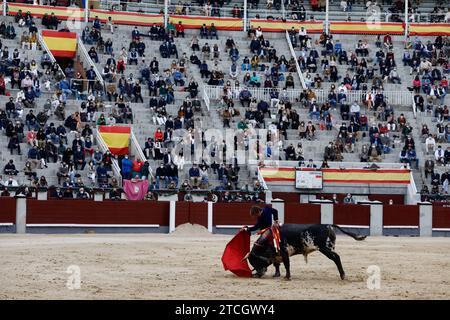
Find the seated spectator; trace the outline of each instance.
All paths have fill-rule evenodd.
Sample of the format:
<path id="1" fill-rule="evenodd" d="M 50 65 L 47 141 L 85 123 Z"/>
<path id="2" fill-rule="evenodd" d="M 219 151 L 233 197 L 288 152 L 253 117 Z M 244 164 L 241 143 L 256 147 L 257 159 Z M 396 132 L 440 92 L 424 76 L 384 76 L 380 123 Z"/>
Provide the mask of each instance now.
<path id="1" fill-rule="evenodd" d="M 407 151 L 408 157 L 408 161 L 410 165 L 414 163 L 415 164 L 415 168 L 418 168 L 419 159 L 417 157 L 415 149 L 410 145 L 409 144 Z"/>
<path id="2" fill-rule="evenodd" d="M 294 79 L 294 78 L 291 73 L 287 73 L 289 74 L 286 77 L 285 83 L 285 87 L 286 89 L 290 87 L 293 89 L 295 88 Z M 319 86 L 320 88 L 320 85 Z"/>
<path id="3" fill-rule="evenodd" d="M 365 143 L 362 147 L 360 154 L 360 161 L 363 162 L 368 162 L 369 156 L 369 150 L 366 144 Z"/>
<path id="4" fill-rule="evenodd" d="M 160 189 L 160 182 L 163 181 L 164 181 L 164 188 L 167 188 L 169 180 L 167 169 L 162 162 L 159 167 L 156 170 L 155 176 L 156 178 L 156 188 L 159 189 Z"/>
<path id="5" fill-rule="evenodd" d="M 88 52 L 89 57 L 96 63 L 99 63 L 98 55 L 95 48 L 93 47 L 92 46 Z"/>
<path id="6" fill-rule="evenodd" d="M 392 50 L 393 49 L 393 45 L 392 38 L 389 34 L 386 34 L 383 39 L 383 43 L 384 47 L 388 50 Z"/>
<path id="7" fill-rule="evenodd" d="M 219 41 L 217 30 L 215 26 L 214 27 L 214 23 L 213 24 L 212 22 L 208 31 L 210 40 L 211 38 L 212 40 L 214 36 L 215 37 L 217 41 L 218 39 Z"/>
<path id="8" fill-rule="evenodd" d="M 208 69 L 208 65 L 205 60 L 199 65 L 199 66 L 201 77 L 202 78 L 209 78 L 210 74 L 210 71 Z"/>
<path id="9" fill-rule="evenodd" d="M 390 72 L 388 77 L 391 82 L 395 84 L 397 81 L 399 85 L 400 83 L 401 85 L 401 80 L 398 73 L 396 68 L 393 68 Z"/>
<path id="10" fill-rule="evenodd" d="M 132 162 L 128 157 L 128 155 L 124 155 L 126 156 L 122 159 L 122 167 L 121 165 L 123 179 L 127 180 L 131 180 L 132 171 L 132 167 L 133 163 Z"/>
<path id="11" fill-rule="evenodd" d="M 133 161 L 132 170 L 132 178 L 139 179 L 141 178 L 141 167 L 142 167 L 144 163 L 141 159 L 138 158 Z"/>
<path id="12" fill-rule="evenodd" d="M 295 149 L 292 143 L 284 150 L 285 152 L 285 159 L 288 160 L 297 160 L 296 153 Z"/>
<path id="13" fill-rule="evenodd" d="M 237 62 L 235 61 L 239 60 L 239 51 L 234 44 L 233 47 L 230 49 L 229 54 L 230 58 L 232 61 L 233 62 Z"/>
<path id="14" fill-rule="evenodd" d="M 11 40 L 15 38 L 16 36 L 16 32 L 14 27 L 12 23 L 13 22 L 9 22 L 8 26 L 6 27 L 5 36 L 7 39 L 11 39 Z"/>
<path id="15" fill-rule="evenodd" d="M 425 141 L 426 151 L 427 154 L 431 153 L 433 154 L 435 153 L 436 143 L 435 139 L 434 138 L 431 134 L 429 134 Z"/>
<path id="16" fill-rule="evenodd" d="M 261 81 L 259 75 L 255 72 L 253 72 L 252 76 L 250 78 L 249 85 L 253 87 L 258 87 L 258 89 L 261 85 Z"/>
<path id="17" fill-rule="evenodd" d="M 6 175 L 11 175 L 9 176 L 16 175 L 17 175 L 19 171 L 16 168 L 13 160 L 11 159 L 5 166 L 3 170 L 3 173 Z"/>
<path id="18" fill-rule="evenodd" d="M 437 149 L 434 154 L 436 163 L 442 165 L 445 163 L 444 158 L 444 149 L 443 151 L 442 146 L 439 145 Z"/>
<path id="19" fill-rule="evenodd" d="M 76 199 L 86 200 L 90 199 L 90 195 L 82 186 L 77 193 L 76 195 Z"/>
<path id="20" fill-rule="evenodd" d="M 203 39 L 205 38 L 208 39 L 208 36 L 209 32 L 207 26 L 206 28 L 206 24 L 203 24 L 200 28 L 200 38 Z"/>
<path id="21" fill-rule="evenodd" d="M 343 200 L 343 203 L 346 204 L 355 204 L 356 202 L 350 193 L 349 192 Z"/>
<path id="22" fill-rule="evenodd" d="M 181 21 L 179 21 L 179 22 L 176 26 L 176 36 L 179 37 L 181 36 L 183 38 L 185 37 L 184 28 L 184 27 Z"/>
<path id="23" fill-rule="evenodd" d="M 382 162 L 381 153 L 382 155 L 380 147 L 374 144 L 372 144 L 369 150 L 369 161 L 372 162 Z"/>
<path id="24" fill-rule="evenodd" d="M 199 186 L 200 182 L 200 171 L 196 163 L 189 170 L 189 176 L 191 185 L 195 188 L 196 188 Z"/>
<path id="25" fill-rule="evenodd" d="M 118 201 L 116 200 L 121 200 L 121 193 L 117 188 L 113 188 L 110 192 L 109 195 L 109 199 L 111 200 Z"/>
<path id="26" fill-rule="evenodd" d="M 8 148 L 10 151 L 11 155 L 13 155 L 13 152 L 16 148 L 19 156 L 20 154 L 21 156 L 21 151 L 20 142 L 21 142 L 18 137 L 17 134 L 14 134 L 9 140 L 8 144 Z"/>

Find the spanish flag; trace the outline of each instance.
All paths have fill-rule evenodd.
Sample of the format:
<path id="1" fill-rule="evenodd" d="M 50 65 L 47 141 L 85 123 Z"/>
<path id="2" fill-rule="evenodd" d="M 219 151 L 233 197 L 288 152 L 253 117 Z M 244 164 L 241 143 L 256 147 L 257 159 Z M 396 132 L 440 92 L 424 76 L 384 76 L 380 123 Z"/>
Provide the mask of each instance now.
<path id="1" fill-rule="evenodd" d="M 243 30 L 243 20 L 238 18 L 222 18 L 216 17 L 192 16 L 188 16 L 172 15 L 169 17 L 171 24 L 177 25 L 180 21 L 186 29 L 197 29 L 201 28 L 204 23 L 208 28 L 209 28 L 213 22 L 217 30 Z"/>
<path id="2" fill-rule="evenodd" d="M 332 183 L 343 184 L 410 184 L 410 170 L 404 169 L 379 169 L 375 170 L 365 169 L 340 169 L 328 168 L 326 169 L 320 169 L 323 173 L 323 182 L 326 184 Z M 295 183 L 296 169 L 292 167 L 261 167 L 260 171 L 263 178 L 266 182 L 274 183 L 285 182 Z M 312 169 L 306 168 L 302 168 L 303 171 L 307 171 Z"/>
<path id="3" fill-rule="evenodd" d="M 348 183 L 372 184 L 410 184 L 410 171 L 406 169 L 379 169 L 375 170 L 363 169 L 330 169 L 323 169 L 323 181 L 326 183 L 337 183 L 344 184 Z"/>
<path id="4" fill-rule="evenodd" d="M 90 16 L 89 20 L 93 22 L 96 16 L 102 22 L 106 23 L 110 16 L 114 24 L 131 25 L 148 26 L 152 26 L 154 22 L 158 25 L 164 24 L 164 16 L 161 14 L 145 14 L 129 12 L 125 12 L 117 11 L 119 12 L 104 10 L 94 10 L 90 10 Z"/>
<path id="5" fill-rule="evenodd" d="M 411 23 L 409 29 L 409 34 L 411 35 L 432 36 L 445 35 L 450 36 L 450 25 L 448 24 L 441 23 L 427 24 L 423 23 L 419 24 L 415 23 Z"/>
<path id="6" fill-rule="evenodd" d="M 52 30 L 42 30 L 42 36 L 48 48 L 52 53 L 56 57 L 62 57 L 71 58 L 75 57 L 77 49 L 77 37 L 76 33 L 70 32 L 60 32 Z"/>
<path id="7" fill-rule="evenodd" d="M 336 34 L 369 34 L 382 35 L 386 34 L 397 35 L 402 35 L 404 32 L 404 28 L 402 23 L 392 23 L 378 22 L 374 21 L 373 23 L 369 22 L 330 22 L 330 32 Z"/>
<path id="8" fill-rule="evenodd" d="M 288 21 L 272 20 L 255 19 L 251 19 L 250 22 L 251 27 L 254 28 L 261 27 L 262 31 L 275 32 L 283 32 L 286 30 L 291 30 L 293 26 L 297 32 L 301 27 L 304 27 L 308 33 L 323 33 L 323 22 L 301 22 L 289 20 Z"/>
<path id="9" fill-rule="evenodd" d="M 105 143 L 108 147 L 111 153 L 115 155 L 124 155 L 129 153 L 129 142 L 131 131 L 130 127 L 126 126 L 99 126 L 99 132 Z"/>

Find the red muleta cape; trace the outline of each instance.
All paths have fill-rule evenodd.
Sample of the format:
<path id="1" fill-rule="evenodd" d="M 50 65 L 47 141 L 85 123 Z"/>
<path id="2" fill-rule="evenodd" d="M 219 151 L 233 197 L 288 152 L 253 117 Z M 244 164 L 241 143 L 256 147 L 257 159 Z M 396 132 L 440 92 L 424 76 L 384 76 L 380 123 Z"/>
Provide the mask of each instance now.
<path id="1" fill-rule="evenodd" d="M 225 270 L 228 270 L 240 277 L 252 277 L 252 272 L 249 267 L 247 259 L 243 260 L 245 256 L 250 250 L 250 233 L 246 231 L 241 230 L 234 236 L 226 246 L 221 260 L 223 264 Z"/>

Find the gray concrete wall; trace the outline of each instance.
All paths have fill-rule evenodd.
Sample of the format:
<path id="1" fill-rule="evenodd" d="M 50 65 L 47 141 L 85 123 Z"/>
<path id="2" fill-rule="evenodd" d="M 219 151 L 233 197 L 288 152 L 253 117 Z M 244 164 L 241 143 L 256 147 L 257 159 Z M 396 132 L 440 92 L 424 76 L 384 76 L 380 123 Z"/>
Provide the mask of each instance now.
<path id="1" fill-rule="evenodd" d="M 169 232 L 173 232 L 175 229 L 175 222 L 176 206 L 176 202 L 174 201 L 170 201 L 170 205 L 169 222 Z"/>
<path id="2" fill-rule="evenodd" d="M 321 203 L 321 224 L 333 224 L 333 204 L 331 203 Z"/>
<path id="3" fill-rule="evenodd" d="M 386 236 L 419 236 L 419 228 L 383 228 L 383 235 Z"/>
<path id="4" fill-rule="evenodd" d="M 239 228 L 221 228 L 213 227 L 213 234 L 233 235 L 235 235 L 239 230 Z"/>
<path id="5" fill-rule="evenodd" d="M 22 234 L 26 233 L 26 223 L 27 201 L 25 197 L 19 197 L 17 198 L 16 199 L 16 233 L 21 234 Z"/>
<path id="6" fill-rule="evenodd" d="M 370 206 L 370 235 L 373 236 L 381 236 L 383 233 L 383 208 L 382 203 L 378 201 L 379 202 L 373 202 Z"/>
<path id="7" fill-rule="evenodd" d="M 433 208 L 431 204 L 432 203 L 425 202 L 427 203 L 419 203 L 419 218 L 420 232 L 420 236 L 428 236 L 426 237 L 432 236 L 433 232 L 432 231 L 432 218 L 433 212 L 432 214 Z"/>
<path id="8" fill-rule="evenodd" d="M 0 226 L 0 233 L 16 233 L 16 230 L 15 225 L 10 225 L 12 226 Z"/>
<path id="9" fill-rule="evenodd" d="M 278 215 L 279 221 L 281 224 L 284 224 L 285 218 L 285 204 L 284 200 L 280 199 L 273 199 L 272 202 L 272 207 L 278 211 Z"/>

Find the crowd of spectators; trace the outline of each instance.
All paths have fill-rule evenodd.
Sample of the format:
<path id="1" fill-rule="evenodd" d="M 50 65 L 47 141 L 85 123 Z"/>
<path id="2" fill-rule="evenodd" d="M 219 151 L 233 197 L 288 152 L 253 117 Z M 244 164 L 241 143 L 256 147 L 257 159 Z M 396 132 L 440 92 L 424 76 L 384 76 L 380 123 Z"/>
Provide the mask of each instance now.
<path id="1" fill-rule="evenodd" d="M 189 168 L 185 179 L 177 173 L 184 168 L 186 154 L 195 155 L 195 144 L 205 142 L 199 114 L 203 114 L 198 94 L 198 83 L 187 75 L 187 63 L 196 64 L 207 84 L 224 86 L 219 112 L 225 128 L 235 127 L 238 131 L 234 149 L 227 151 L 235 156 L 240 146 L 250 150 L 250 131 L 254 128 L 268 128 L 267 145 L 255 145 L 257 159 L 273 157 L 275 148 L 281 150 L 287 160 L 304 161 L 301 139 L 316 140 L 316 130 L 337 130 L 336 138 L 325 147 L 323 161 L 343 161 L 345 153 L 355 153 L 358 140 L 363 142 L 359 155 L 361 163 L 382 161 L 384 155 L 399 147 L 399 162 L 418 168 L 419 164 L 411 126 L 403 114 L 398 115 L 384 95 L 386 83 L 401 84 L 391 36 L 378 37 L 373 46 L 363 39 L 358 41 L 354 50 L 347 52 L 340 42 L 323 33 L 315 43 L 304 28 L 289 31 L 290 39 L 298 53 L 298 59 L 285 59 L 265 37 L 259 26 L 248 31 L 251 56 L 243 56 L 230 36 L 225 43 L 224 52 L 232 62 L 228 74 L 222 70 L 219 61 L 226 58 L 218 44 L 209 45 L 206 41 L 219 38 L 214 24 L 200 28 L 199 35 L 191 38 L 191 55 L 179 53 L 174 38 L 185 37 L 183 23 L 171 24 L 166 29 L 155 24 L 145 33 L 135 27 L 131 33 L 130 45 L 119 50 L 113 41 L 114 27 L 111 22 L 102 25 L 96 16 L 91 27 L 85 26 L 81 40 L 90 48 L 88 54 L 95 63 L 102 65 L 102 76 L 107 84 L 104 89 L 92 68 L 80 74 L 70 65 L 63 71 L 44 54 L 40 64 L 22 57 L 18 48 L 11 52 L 0 44 L 1 53 L 0 94 L 5 94 L 8 80 L 12 89 L 18 87 L 19 91 L 0 112 L 0 124 L 9 140 L 8 147 L 11 153 L 27 154 L 28 161 L 23 170 L 35 186 L 46 185 L 45 177 L 38 178 L 35 169 L 48 167 L 48 163 L 61 163 L 57 179 L 68 187 L 84 187 L 78 172 L 88 167 L 88 178 L 94 183 L 109 185 L 107 172 L 111 170 L 112 154 L 101 154 L 94 146 L 91 124 L 133 123 L 132 103 L 146 103 L 148 96 L 152 122 L 160 127 L 145 144 L 144 152 L 149 159 L 162 162 L 152 170 L 148 162 L 135 166 L 140 160 L 118 159 L 124 178 L 148 178 L 155 189 L 209 189 L 212 174 L 217 175 L 221 190 L 238 190 L 239 166 L 235 163 L 227 165 L 218 162 L 208 163 L 201 158 Z M 448 141 L 448 107 L 444 104 L 447 86 L 449 38 L 437 37 L 434 42 L 422 43 L 418 38 L 406 41 L 402 63 L 417 74 L 411 87 L 418 111 L 431 113 L 437 120 L 437 134 L 424 127 L 422 131 L 423 142 L 438 164 L 447 164 L 446 152 L 437 145 Z M 16 34 L 15 26 L 0 26 L 0 35 L 8 39 L 17 39 L 21 50 L 32 50 L 40 45 L 36 41 L 36 25 L 31 15 L 19 12 L 15 19 L 19 30 L 28 29 Z M 295 102 L 286 90 L 296 88 L 293 74 L 296 70 L 296 62 L 305 73 L 306 89 Z M 183 101 L 176 116 L 169 115 L 165 106 L 174 103 L 176 90 L 186 90 L 189 94 Z M 35 115 L 36 101 L 44 91 L 51 92 L 55 89 L 52 98 Z M 270 94 L 270 100 L 256 100 L 248 88 L 265 88 Z M 327 82 L 330 88 L 325 102 L 319 104 L 313 89 L 322 89 Z M 205 15 L 216 15 L 223 3 L 205 2 Z M 67 100 L 72 98 L 80 102 L 79 111 L 66 115 Z M 145 38 L 159 44 L 159 57 L 149 55 Z M 53 16 L 44 16 L 41 24 L 58 30 L 58 20 Z M 297 130 L 300 143 L 283 145 L 288 138 L 288 130 Z M 367 92 L 361 101 L 348 101 L 348 93 L 355 90 Z M 187 138 L 179 139 L 173 135 L 176 129 L 188 129 Z M 300 119 L 296 107 L 308 110 L 310 119 Z M 218 141 L 212 153 L 225 152 L 225 143 Z M 342 120 L 340 126 L 330 111 L 339 109 Z M 321 1 L 314 1 L 313 11 L 322 9 Z M 127 70 L 133 65 L 139 70 L 136 77 Z M 375 112 L 375 122 L 369 123 L 368 112 Z M 279 1 L 268 1 L 267 6 L 278 8 Z M 341 75 L 341 64 L 349 71 Z M 185 13 L 186 7 L 179 2 L 180 10 Z M 23 150 L 22 142 L 28 142 L 27 150 Z M 172 149 L 180 150 L 172 159 Z M 52 117 L 63 123 L 54 125 Z M 444 191 L 445 180 L 439 181 Z M 291 6 L 301 6 L 293 0 Z M 13 172 L 5 167 L 4 173 Z M 351 10 L 347 1 L 346 10 Z"/>
<path id="2" fill-rule="evenodd" d="M 37 31 L 36 22 L 29 12 L 24 15 L 20 10 L 15 17 L 15 24 L 21 36 L 18 40 L 17 48 L 10 52 L 8 47 L 0 45 L 1 68 L 0 77 L 1 94 L 11 96 L 0 110 L 0 127 L 8 139 L 8 148 L 11 154 L 25 155 L 25 166 L 16 168 L 12 159 L 3 167 L 3 174 L 10 176 L 8 186 L 16 186 L 18 173 L 22 173 L 33 187 L 48 187 L 48 178 L 43 175 L 39 177 L 37 169 L 47 169 L 50 163 L 57 163 L 59 167 L 56 173 L 58 184 L 65 188 L 83 188 L 86 180 L 90 185 L 109 186 L 119 186 L 116 179 L 109 180 L 113 156 L 109 152 L 103 153 L 94 145 L 94 137 L 92 125 L 122 122 L 132 119 L 127 113 L 96 117 L 97 112 L 104 110 L 104 90 L 95 85 L 99 83 L 93 70 L 83 70 L 92 81 L 87 85 L 80 72 L 75 72 L 73 65 L 69 63 L 64 70 L 45 53 L 42 55 L 40 64 L 34 60 L 28 61 L 28 54 L 40 47 L 35 36 Z M 49 16 L 45 15 L 41 22 L 45 27 L 57 29 L 59 23 L 54 15 Z M 68 99 L 80 100 L 78 111 L 66 112 Z M 46 101 L 38 100 L 43 94 L 49 97 Z M 126 106 L 121 106 L 118 100 L 118 109 L 126 111 Z M 68 31 L 64 27 L 61 31 Z M 7 35 L 1 34 L 7 39 Z"/>

